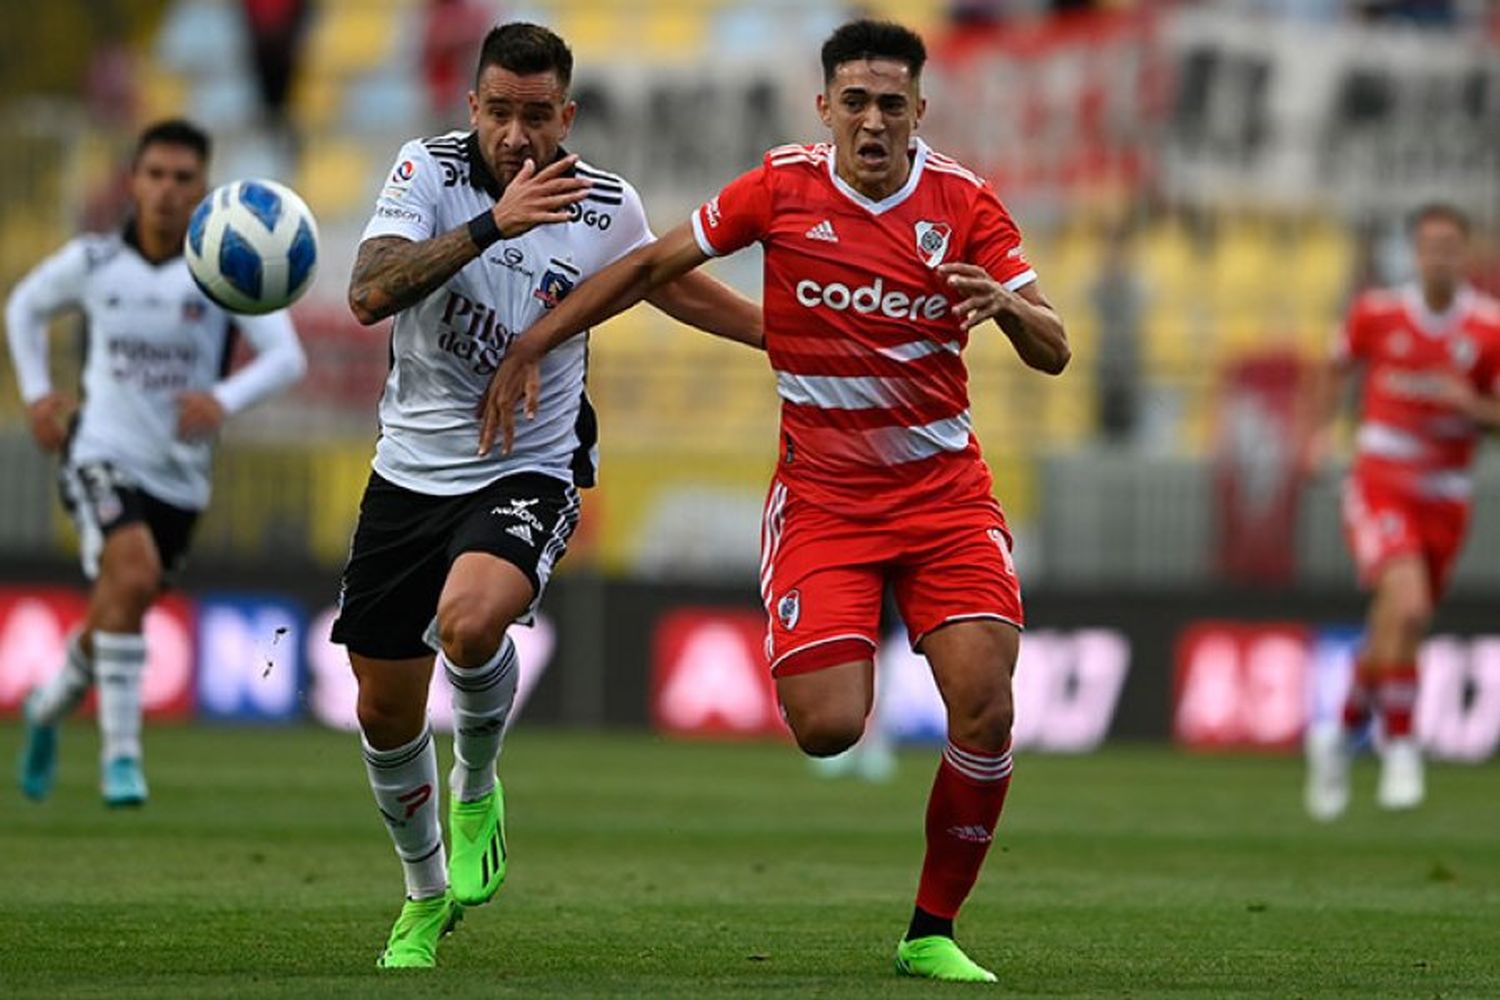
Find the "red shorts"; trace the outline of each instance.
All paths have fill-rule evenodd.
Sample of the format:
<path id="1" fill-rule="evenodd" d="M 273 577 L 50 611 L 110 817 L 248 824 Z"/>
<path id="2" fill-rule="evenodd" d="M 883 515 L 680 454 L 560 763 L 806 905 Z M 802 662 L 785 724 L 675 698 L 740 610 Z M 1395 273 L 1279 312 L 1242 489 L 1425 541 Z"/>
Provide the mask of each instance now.
<path id="1" fill-rule="evenodd" d="M 836 513 L 794 497 L 778 478 L 771 486 L 762 527 L 761 596 L 769 618 L 767 652 L 773 674 L 781 677 L 869 658 L 877 647 L 884 585 L 890 581 L 913 648 L 918 648 L 924 635 L 947 623 L 965 619 L 995 619 L 1021 628 L 1024 623 L 1019 582 L 1011 557 L 1011 539 L 999 504 L 987 493 L 965 500 L 873 518 L 857 518 Z"/>
<path id="2" fill-rule="evenodd" d="M 1450 499 L 1425 499 L 1360 476 L 1351 476 L 1345 486 L 1342 507 L 1344 531 L 1358 570 L 1361 585 L 1370 589 L 1376 585 L 1380 573 L 1394 557 L 1413 555 L 1421 557 L 1426 566 L 1433 597 L 1438 598 L 1445 590 L 1465 534 L 1470 511 L 1468 502 Z"/>

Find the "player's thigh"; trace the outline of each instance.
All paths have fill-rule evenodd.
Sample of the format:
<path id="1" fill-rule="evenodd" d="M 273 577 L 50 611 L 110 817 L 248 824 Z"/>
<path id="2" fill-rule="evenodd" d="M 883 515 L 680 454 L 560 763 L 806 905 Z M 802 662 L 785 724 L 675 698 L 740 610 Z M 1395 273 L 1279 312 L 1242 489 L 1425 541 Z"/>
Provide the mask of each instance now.
<path id="1" fill-rule="evenodd" d="M 162 577 L 162 565 L 155 540 L 147 524 L 142 519 L 116 523 L 104 537 L 90 599 L 89 626 L 106 631 L 133 631 L 139 628 L 141 618 L 160 589 Z"/>
<path id="2" fill-rule="evenodd" d="M 332 641 L 346 646 L 351 656 L 391 661 L 427 657 L 432 651 L 425 637 L 435 613 L 449 565 L 447 546 L 464 511 L 460 499 L 420 495 L 391 483 L 372 473 L 361 503 L 348 561 L 340 582 L 339 613 L 332 630 Z"/>
<path id="3" fill-rule="evenodd" d="M 951 624 L 976 620 L 1004 624 L 1015 630 L 1025 625 L 1019 579 L 1011 555 L 1011 539 L 1000 508 L 990 497 L 985 496 L 938 511 L 913 515 L 905 526 L 912 541 L 895 572 L 893 591 L 913 649 L 926 653 L 925 637 Z"/>
<path id="4" fill-rule="evenodd" d="M 547 476 L 527 474 L 502 479 L 478 495 L 448 545 L 451 562 L 437 612 L 437 632 L 445 648 L 467 666 L 476 655 L 481 662 L 497 648 L 505 628 L 512 622 L 529 623 L 556 566 L 565 553 L 581 512 L 581 497 L 576 487 Z"/>
<path id="5" fill-rule="evenodd" d="M 1355 474 L 1346 481 L 1341 501 L 1341 519 L 1346 540 L 1355 564 L 1360 585 L 1378 596 L 1382 578 L 1388 565 L 1397 560 L 1411 558 L 1424 559 L 1424 549 L 1420 524 L 1414 505 L 1395 492 Z"/>
<path id="6" fill-rule="evenodd" d="M 159 556 L 164 584 L 170 585 L 174 577 L 184 565 L 196 526 L 201 512 L 175 506 L 143 492 L 140 497 L 144 519 L 150 531 Z"/>
<path id="7" fill-rule="evenodd" d="M 1416 635 L 1424 630 L 1433 610 L 1432 573 L 1429 561 L 1425 553 L 1402 552 L 1393 555 L 1380 565 L 1374 579 L 1374 598 L 1371 605 L 1371 624 L 1378 629 Z"/>
<path id="8" fill-rule="evenodd" d="M 521 567 L 506 559 L 481 551 L 465 551 L 457 557 L 450 568 L 439 599 L 436 613 L 438 638 L 449 658 L 459 667 L 478 667 L 498 649 L 505 628 L 512 622 L 524 616 L 533 603 L 538 589 Z"/>
<path id="9" fill-rule="evenodd" d="M 149 559 L 138 558 L 147 547 L 144 543 L 150 535 L 144 494 L 109 461 L 64 462 L 58 473 L 59 496 L 78 533 L 82 567 L 86 576 L 96 582 L 105 569 L 104 562 L 107 548 L 110 555 L 110 590 L 118 590 L 132 570 L 143 575 L 154 568 L 159 576 L 161 560 L 153 544 Z M 124 528 L 135 529 L 121 536 Z"/>
<path id="10" fill-rule="evenodd" d="M 873 705 L 874 691 L 874 659 L 866 655 L 863 659 L 839 663 L 806 672 L 781 675 L 776 678 L 777 695 L 790 728 L 804 750 L 819 755 L 837 753 L 857 742 Z"/>
<path id="11" fill-rule="evenodd" d="M 1012 679 L 1019 652 L 1020 632 L 1015 625 L 990 618 L 956 620 L 935 629 L 926 636 L 921 645 L 947 709 L 950 737 L 965 746 L 980 750 L 999 751 L 1008 743 L 1014 718 Z"/>
<path id="12" fill-rule="evenodd" d="M 766 650 L 771 672 L 779 679 L 872 659 L 879 642 L 879 620 L 885 575 L 882 560 L 893 552 L 879 523 L 857 522 L 788 496 L 780 481 L 773 482 L 762 532 L 761 597 L 768 619 Z"/>
<path id="13" fill-rule="evenodd" d="M 1471 511 L 1469 502 L 1438 500 L 1425 505 L 1421 524 L 1423 548 L 1427 566 L 1431 596 L 1434 603 L 1439 602 L 1446 591 L 1466 537 Z"/>

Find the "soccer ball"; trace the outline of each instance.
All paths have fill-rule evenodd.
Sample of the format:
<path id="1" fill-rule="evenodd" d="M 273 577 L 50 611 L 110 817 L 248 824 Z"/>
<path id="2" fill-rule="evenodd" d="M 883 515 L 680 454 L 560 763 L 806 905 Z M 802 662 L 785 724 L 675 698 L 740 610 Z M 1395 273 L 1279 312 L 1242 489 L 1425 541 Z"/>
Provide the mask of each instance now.
<path id="1" fill-rule="evenodd" d="M 301 198 L 289 188 L 270 180 L 248 179 L 229 183 L 215 189 L 199 204 L 191 217 L 185 240 L 185 257 L 194 281 L 215 303 L 235 313 L 261 314 L 288 307 L 308 289 L 317 268 L 318 234 L 315 218 Z"/>

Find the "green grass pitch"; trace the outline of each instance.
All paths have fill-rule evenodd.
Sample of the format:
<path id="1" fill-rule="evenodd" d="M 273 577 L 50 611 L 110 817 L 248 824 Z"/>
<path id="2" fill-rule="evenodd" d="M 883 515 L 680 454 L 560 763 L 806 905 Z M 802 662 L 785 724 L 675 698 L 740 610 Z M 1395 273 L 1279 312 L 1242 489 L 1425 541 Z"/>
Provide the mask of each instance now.
<path id="1" fill-rule="evenodd" d="M 883 787 L 815 779 L 790 747 L 672 743 L 639 736 L 518 731 L 502 759 L 511 817 L 511 874 L 496 903 L 470 912 L 431 973 L 378 974 L 372 965 L 402 896 L 398 867 L 368 793 L 354 737 L 312 729 L 157 728 L 147 733 L 152 802 L 141 812 L 108 813 L 96 795 L 93 732 L 75 725 L 64 731 L 62 778 L 54 798 L 39 807 L 23 801 L 8 780 L 0 801 L 0 995 L 7 997 L 471 996 L 562 997 L 912 997 L 982 990 L 897 979 L 891 949 L 905 925 L 920 857 L 922 811 L 935 753 L 905 753 L 897 780 Z M 1300 767 L 1293 759 L 1188 757 L 1158 749 L 1116 748 L 1080 759 L 1023 754 L 995 851 L 960 925 L 960 938 L 1014 996 L 1500 996 L 1500 777 L 1493 766 L 1432 769 L 1429 806 L 1413 815 L 1380 815 L 1371 804 L 1373 768 L 1357 772 L 1359 799 L 1345 822 L 1314 827 L 1299 812 Z M 12 724 L 0 730 L 7 772 L 20 737 Z"/>

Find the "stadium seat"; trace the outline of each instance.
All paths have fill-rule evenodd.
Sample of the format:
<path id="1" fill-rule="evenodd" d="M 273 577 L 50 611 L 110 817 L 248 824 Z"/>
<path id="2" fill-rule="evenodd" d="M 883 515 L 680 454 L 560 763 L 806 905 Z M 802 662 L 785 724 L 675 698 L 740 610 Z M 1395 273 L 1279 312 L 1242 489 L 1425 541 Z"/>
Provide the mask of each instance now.
<path id="1" fill-rule="evenodd" d="M 308 145 L 304 150 L 295 187 L 319 217 L 345 216 L 369 210 L 365 195 L 364 180 L 371 172 L 371 158 L 368 150 L 358 143 L 341 139 L 325 139 L 317 143 Z M 359 183 L 351 183 L 351 178 L 359 178 Z"/>

